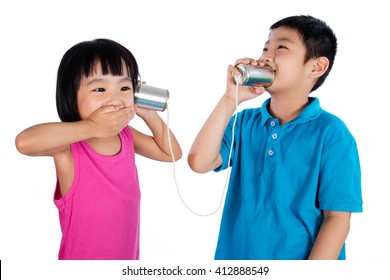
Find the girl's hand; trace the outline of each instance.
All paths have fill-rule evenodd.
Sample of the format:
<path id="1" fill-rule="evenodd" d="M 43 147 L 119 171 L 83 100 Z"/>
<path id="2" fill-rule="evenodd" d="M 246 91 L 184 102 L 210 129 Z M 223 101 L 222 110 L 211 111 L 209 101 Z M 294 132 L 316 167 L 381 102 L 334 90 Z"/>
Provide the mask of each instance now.
<path id="1" fill-rule="evenodd" d="M 157 112 L 155 110 L 151 109 L 142 108 L 135 104 L 135 111 L 138 116 L 144 120 L 151 118 L 157 114 Z"/>
<path id="2" fill-rule="evenodd" d="M 116 135 L 128 124 L 135 114 L 135 109 L 132 107 L 120 107 L 112 105 L 108 105 L 98 109 L 91 115 L 89 119 L 91 126 L 92 135 L 97 138 L 101 138 Z"/>

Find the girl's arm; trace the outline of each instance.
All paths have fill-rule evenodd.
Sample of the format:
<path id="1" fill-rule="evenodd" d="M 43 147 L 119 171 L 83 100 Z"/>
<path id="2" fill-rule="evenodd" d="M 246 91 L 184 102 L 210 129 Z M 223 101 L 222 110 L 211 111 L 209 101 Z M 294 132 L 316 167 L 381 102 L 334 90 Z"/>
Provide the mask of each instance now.
<path id="1" fill-rule="evenodd" d="M 111 136 L 119 133 L 127 124 L 134 115 L 134 110 L 130 108 L 119 109 L 111 105 L 100 108 L 91 115 L 89 119 L 73 122 L 44 123 L 30 127 L 18 134 L 15 141 L 16 147 L 19 152 L 26 155 L 35 156 L 52 156 L 67 149 L 71 143 L 92 138 L 98 138 Z"/>
<path id="2" fill-rule="evenodd" d="M 310 255 L 308 260 L 337 260 L 343 245 L 345 242 L 349 232 L 350 226 L 350 220 L 351 214 L 350 212 L 328 211 L 324 211 L 324 221 L 321 227 Z"/>
<path id="3" fill-rule="evenodd" d="M 134 144 L 136 153 L 149 158 L 160 161 L 169 162 L 173 162 L 171 151 L 169 146 L 167 126 L 161 118 L 156 111 L 142 108 L 136 107 L 137 114 L 141 117 L 152 132 L 152 136 L 147 135 L 131 127 L 134 138 Z M 170 140 L 175 160 L 179 160 L 182 156 L 182 151 L 180 145 L 170 129 Z"/>
<path id="4" fill-rule="evenodd" d="M 69 122 L 47 123 L 39 124 L 26 129 L 17 135 L 15 142 L 17 150 L 23 154 L 31 156 L 52 156 L 57 153 L 64 151 L 69 144 L 86 139 L 90 138 L 90 130 L 88 121 L 81 121 L 77 122 Z"/>

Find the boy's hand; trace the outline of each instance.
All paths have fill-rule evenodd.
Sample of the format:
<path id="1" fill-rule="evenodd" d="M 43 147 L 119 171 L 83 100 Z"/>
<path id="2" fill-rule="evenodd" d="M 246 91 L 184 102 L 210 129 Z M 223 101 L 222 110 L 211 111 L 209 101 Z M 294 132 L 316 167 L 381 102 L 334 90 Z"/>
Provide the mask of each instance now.
<path id="1" fill-rule="evenodd" d="M 108 105 L 101 108 L 92 113 L 88 120 L 90 121 L 91 127 L 91 132 L 93 137 L 100 138 L 116 135 L 128 124 L 135 114 L 135 109 L 132 107 L 120 107 L 112 105 Z"/>
<path id="2" fill-rule="evenodd" d="M 265 89 L 264 87 L 246 86 L 238 85 L 238 103 L 241 103 L 243 101 L 252 99 L 264 93 Z M 237 68 L 232 65 L 229 65 L 228 68 L 226 93 L 227 97 L 235 102 L 236 96 L 236 84 L 234 80 L 233 75 L 239 75 L 240 73 Z M 255 66 L 259 64 L 256 60 L 249 58 L 244 58 L 242 59 L 238 59 L 235 64 L 236 65 L 241 63 L 245 64 L 249 64 Z"/>

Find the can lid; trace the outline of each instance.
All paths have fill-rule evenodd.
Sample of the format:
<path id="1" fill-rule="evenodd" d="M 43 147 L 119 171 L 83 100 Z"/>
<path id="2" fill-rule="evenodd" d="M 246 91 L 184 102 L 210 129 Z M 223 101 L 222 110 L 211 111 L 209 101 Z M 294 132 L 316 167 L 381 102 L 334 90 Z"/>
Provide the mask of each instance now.
<path id="1" fill-rule="evenodd" d="M 235 79 L 236 84 L 244 84 L 246 81 L 248 77 L 248 71 L 246 65 L 241 63 L 234 66 L 239 70 L 240 74 L 237 74 L 233 75 L 234 81 Z"/>
<path id="2" fill-rule="evenodd" d="M 242 84 L 243 82 L 242 75 L 240 74 L 235 74 L 234 73 L 233 78 L 236 84 Z"/>

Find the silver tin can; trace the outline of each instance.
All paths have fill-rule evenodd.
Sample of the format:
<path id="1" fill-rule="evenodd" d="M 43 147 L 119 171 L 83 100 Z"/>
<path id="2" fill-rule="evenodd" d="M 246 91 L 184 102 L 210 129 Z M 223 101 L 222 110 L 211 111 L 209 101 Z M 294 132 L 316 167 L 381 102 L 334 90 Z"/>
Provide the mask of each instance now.
<path id="1" fill-rule="evenodd" d="M 167 108 L 168 104 L 169 96 L 169 92 L 168 90 L 155 87 L 143 84 L 137 85 L 134 95 L 134 102 L 140 107 L 159 111 L 163 111 Z"/>
<path id="2" fill-rule="evenodd" d="M 233 75 L 233 78 L 236 84 L 239 84 L 245 86 L 258 86 L 269 87 L 272 83 L 274 79 L 274 71 L 270 66 L 262 67 L 243 64 L 237 64 L 235 67 L 239 70 L 240 74 Z"/>

